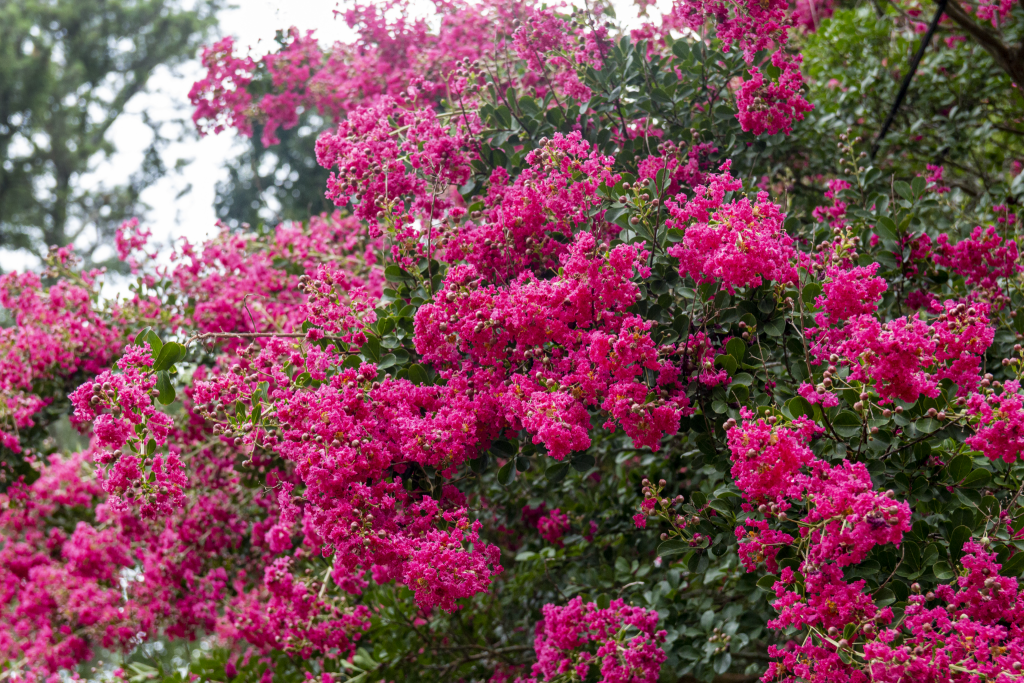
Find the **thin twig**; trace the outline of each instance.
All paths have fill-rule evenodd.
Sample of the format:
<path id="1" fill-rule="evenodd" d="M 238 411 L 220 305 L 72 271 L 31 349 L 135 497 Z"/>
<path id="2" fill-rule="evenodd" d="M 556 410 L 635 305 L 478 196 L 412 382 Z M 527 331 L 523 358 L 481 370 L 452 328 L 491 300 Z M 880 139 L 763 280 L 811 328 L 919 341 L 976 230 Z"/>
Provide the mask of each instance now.
<path id="1" fill-rule="evenodd" d="M 938 7 L 925 35 L 923 36 L 918 50 L 913 57 L 907 74 L 904 78 L 895 100 L 884 123 L 871 148 L 870 157 L 874 159 L 882 140 L 886 135 L 907 92 L 925 51 L 932 38 L 945 11 L 948 0 L 938 0 Z"/>

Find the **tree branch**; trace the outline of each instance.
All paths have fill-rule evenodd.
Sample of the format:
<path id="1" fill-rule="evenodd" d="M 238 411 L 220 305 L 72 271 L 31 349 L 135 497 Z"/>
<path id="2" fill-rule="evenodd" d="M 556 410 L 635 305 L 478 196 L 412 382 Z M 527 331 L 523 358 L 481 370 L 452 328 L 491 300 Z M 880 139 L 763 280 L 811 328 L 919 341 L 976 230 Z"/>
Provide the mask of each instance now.
<path id="1" fill-rule="evenodd" d="M 957 0 L 947 0 L 946 13 L 957 25 L 967 33 L 985 50 L 990 54 L 997 65 L 1006 72 L 1019 87 L 1024 88 L 1024 65 L 1020 47 L 1014 48 L 1007 45 L 993 32 L 978 24 L 962 7 Z"/>

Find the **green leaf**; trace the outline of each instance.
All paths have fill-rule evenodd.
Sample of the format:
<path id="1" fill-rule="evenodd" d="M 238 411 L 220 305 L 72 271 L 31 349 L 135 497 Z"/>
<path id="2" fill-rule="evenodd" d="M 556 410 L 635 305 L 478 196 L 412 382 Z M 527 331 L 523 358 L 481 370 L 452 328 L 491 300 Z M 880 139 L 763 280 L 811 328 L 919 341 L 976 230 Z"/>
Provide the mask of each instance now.
<path id="1" fill-rule="evenodd" d="M 369 670 L 374 668 L 377 666 L 377 662 L 372 657 L 364 648 L 358 648 L 356 654 L 352 657 L 352 662 L 364 670 Z"/>
<path id="2" fill-rule="evenodd" d="M 145 341 L 150 347 L 153 358 L 156 359 L 162 349 L 163 345 L 162 341 L 154 331 L 150 330 L 145 337 Z"/>
<path id="3" fill-rule="evenodd" d="M 380 359 L 380 341 L 375 337 L 368 337 L 361 350 L 367 359 L 375 363 Z"/>
<path id="4" fill-rule="evenodd" d="M 146 444 L 146 455 L 151 457 L 155 453 L 157 446 L 155 439 L 149 439 Z"/>
<path id="5" fill-rule="evenodd" d="M 156 387 L 159 393 L 157 397 L 160 403 L 167 406 L 175 400 L 176 393 L 171 381 L 169 373 L 164 370 L 157 372 L 157 380 Z"/>
<path id="6" fill-rule="evenodd" d="M 720 499 L 713 499 L 708 504 L 709 507 L 730 518 L 735 517 L 735 515 L 731 505 L 726 500 Z"/>
<path id="7" fill-rule="evenodd" d="M 295 377 L 294 382 L 296 386 L 301 388 L 309 385 L 312 380 L 311 376 L 309 372 L 304 372 Z"/>
<path id="8" fill-rule="evenodd" d="M 746 343 L 740 338 L 734 336 L 726 345 L 726 352 L 735 359 L 738 364 L 743 362 L 747 349 Z"/>
<path id="9" fill-rule="evenodd" d="M 515 459 L 512 459 L 499 469 L 498 474 L 498 480 L 500 484 L 506 487 L 510 486 L 514 482 L 516 474 Z"/>
<path id="10" fill-rule="evenodd" d="M 810 305 L 814 305 L 816 297 L 820 295 L 822 291 L 822 287 L 819 283 L 813 282 L 805 286 L 802 293 L 802 298 L 805 304 Z"/>
<path id="11" fill-rule="evenodd" d="M 715 365 L 724 368 L 731 374 L 735 373 L 738 366 L 734 356 L 726 354 L 716 356 Z"/>
<path id="12" fill-rule="evenodd" d="M 545 469 L 545 477 L 552 483 L 558 483 L 565 479 L 570 469 L 570 463 L 566 461 L 554 461 Z"/>
<path id="13" fill-rule="evenodd" d="M 913 198 L 913 194 L 911 186 L 907 183 L 903 181 L 895 181 L 893 186 L 897 194 L 898 194 L 904 199 L 911 201 Z"/>
<path id="14" fill-rule="evenodd" d="M 145 340 L 148 333 L 152 327 L 146 326 L 139 331 L 136 336 L 133 343 L 137 346 L 141 346 Z"/>
<path id="15" fill-rule="evenodd" d="M 964 455 L 960 455 L 948 464 L 946 469 L 953 482 L 957 483 L 963 480 L 970 472 L 973 466 L 973 460 L 968 456 Z"/>
<path id="16" fill-rule="evenodd" d="M 429 379 L 426 371 L 422 365 L 414 363 L 408 369 L 408 377 L 410 381 L 417 385 L 424 385 L 429 383 Z"/>
<path id="17" fill-rule="evenodd" d="M 491 449 L 500 457 L 504 459 L 514 457 L 519 453 L 518 443 L 514 444 L 506 439 L 498 439 L 491 444 Z"/>
<path id="18" fill-rule="evenodd" d="M 950 535 L 949 551 L 952 558 L 955 563 L 959 563 L 960 558 L 963 554 L 963 545 L 973 536 L 971 531 L 967 526 L 961 525 L 956 527 Z"/>
<path id="19" fill-rule="evenodd" d="M 690 550 L 690 547 L 688 542 L 680 540 L 667 540 L 659 545 L 658 550 L 658 555 L 662 557 L 670 557 L 670 556 L 682 554 Z"/>
<path id="20" fill-rule="evenodd" d="M 813 420 L 814 416 L 813 406 L 807 399 L 802 396 L 796 396 L 788 401 L 786 406 L 791 416 L 795 419 L 801 416 L 805 416 Z"/>
<path id="21" fill-rule="evenodd" d="M 841 436 L 847 438 L 855 435 L 861 430 L 862 424 L 860 416 L 851 411 L 841 411 L 834 419 L 832 424 L 836 432 Z"/>
<path id="22" fill-rule="evenodd" d="M 385 267 L 385 278 L 391 281 L 415 281 L 415 276 L 399 266 L 393 264 Z"/>
<path id="23" fill-rule="evenodd" d="M 948 562 L 944 561 L 938 561 L 932 566 L 932 570 L 936 577 L 941 581 L 948 581 L 955 577 L 955 573 L 951 568 Z"/>
<path id="24" fill-rule="evenodd" d="M 886 216 L 880 216 L 877 220 L 875 227 L 875 231 L 879 238 L 887 241 L 894 242 L 897 240 L 897 227 L 894 221 L 890 218 Z"/>
<path id="25" fill-rule="evenodd" d="M 782 335 L 785 331 L 786 321 L 786 317 L 779 317 L 764 323 L 763 328 L 768 335 L 777 337 Z"/>
<path id="26" fill-rule="evenodd" d="M 162 346 L 153 365 L 153 370 L 158 371 L 168 370 L 173 365 L 184 356 L 185 352 L 184 346 L 176 342 L 168 342 Z"/>
<path id="27" fill-rule="evenodd" d="M 971 488 L 980 487 L 988 483 L 991 478 L 991 474 L 986 469 L 977 469 L 973 471 L 962 481 L 961 486 L 967 488 Z"/>
<path id="28" fill-rule="evenodd" d="M 574 454 L 571 460 L 571 464 L 573 468 L 580 472 L 584 472 L 592 468 L 595 463 L 594 457 L 588 452 L 585 451 L 580 453 Z"/>
<path id="29" fill-rule="evenodd" d="M 752 386 L 754 378 L 748 373 L 739 373 L 734 376 L 733 381 L 734 383 L 745 386 Z"/>
<path id="30" fill-rule="evenodd" d="M 710 435 L 706 434 L 700 434 L 695 440 L 696 445 L 701 452 L 710 457 L 713 457 L 717 454 L 715 444 L 713 439 Z"/>
<path id="31" fill-rule="evenodd" d="M 487 453 L 485 452 L 478 457 L 470 461 L 470 467 L 473 472 L 477 474 L 483 474 L 488 468 L 490 459 Z"/>
<path id="32" fill-rule="evenodd" d="M 999 573 L 1003 576 L 1016 578 L 1020 576 L 1024 570 L 1024 551 L 1017 550 L 1017 553 L 1004 563 Z"/>
<path id="33" fill-rule="evenodd" d="M 874 599 L 876 606 L 883 607 L 893 604 L 896 600 L 896 595 L 892 590 L 886 587 L 878 589 L 874 594 Z"/>
<path id="34" fill-rule="evenodd" d="M 938 421 L 928 417 L 919 419 L 915 423 L 915 428 L 922 433 L 927 434 L 932 433 L 938 429 L 940 425 Z"/>
<path id="35" fill-rule="evenodd" d="M 759 579 L 756 584 L 760 589 L 771 592 L 775 583 L 779 581 L 779 577 L 771 574 L 768 574 Z"/>
<path id="36" fill-rule="evenodd" d="M 378 364 L 378 369 L 383 370 L 388 369 L 394 366 L 397 362 L 397 358 L 393 353 L 388 353 L 383 356 Z"/>

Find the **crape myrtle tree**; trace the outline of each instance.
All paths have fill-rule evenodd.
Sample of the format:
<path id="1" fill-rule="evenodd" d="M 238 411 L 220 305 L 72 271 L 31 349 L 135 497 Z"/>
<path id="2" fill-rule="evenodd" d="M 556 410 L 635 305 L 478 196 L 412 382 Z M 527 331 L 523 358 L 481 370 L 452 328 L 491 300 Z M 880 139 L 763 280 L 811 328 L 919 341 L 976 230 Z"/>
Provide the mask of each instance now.
<path id="1" fill-rule="evenodd" d="M 620 33 L 607 6 L 549 8 L 529 3 L 438 3 L 434 20 L 416 21 L 401 2 L 344 9 L 358 39 L 326 48 L 296 29 L 268 56 L 244 55 L 226 38 L 203 51 L 207 74 L 191 93 L 201 131 L 255 133 L 271 149 L 312 112 L 326 122 L 314 149 L 334 211 L 178 247 L 167 266 L 153 259 L 144 226 L 129 220 L 117 232 L 118 253 L 136 275 L 131 298 L 108 301 L 95 293 L 103 273 L 80 268 L 70 247 L 52 252 L 46 273 L 13 273 L 0 280 L 0 302 L 19 322 L 3 332 L 5 487 L 0 558 L 3 675 L 16 681 L 92 675 L 142 680 L 712 681 L 1015 681 L 1024 679 L 1023 512 L 1022 283 L 1011 150 L 991 128 L 949 146 L 950 171 L 913 146 L 942 136 L 942 99 L 960 86 L 923 93 L 893 132 L 872 162 L 869 117 L 884 108 L 856 75 L 879 64 L 844 62 L 832 85 L 821 81 L 837 58 L 825 32 L 867 32 L 880 44 L 911 46 L 919 7 L 842 8 L 680 0 L 635 31 Z M 976 76 L 940 66 L 986 60 L 971 40 L 940 40 L 921 64 L 934 82 Z M 64 404 L 90 444 L 79 453 L 58 453 L 39 424 Z M 979 5 L 963 10 L 998 27 L 1015 21 L 1016 7 Z M 977 104 L 1010 129 L 1009 103 Z M 173 660 L 174 643 L 201 642 Z M 875 73 L 887 90 L 902 74 Z"/>

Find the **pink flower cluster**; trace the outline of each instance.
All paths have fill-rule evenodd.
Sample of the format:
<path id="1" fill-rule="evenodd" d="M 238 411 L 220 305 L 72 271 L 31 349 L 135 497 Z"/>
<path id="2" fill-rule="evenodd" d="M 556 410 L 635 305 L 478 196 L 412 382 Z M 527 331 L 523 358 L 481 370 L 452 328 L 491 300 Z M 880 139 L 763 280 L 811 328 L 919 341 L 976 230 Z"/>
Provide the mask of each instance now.
<path id="1" fill-rule="evenodd" d="M 829 605 L 831 619 L 820 621 L 825 636 L 768 648 L 775 658 L 762 680 L 858 683 L 897 683 L 908 680 L 930 683 L 1012 680 L 1024 661 L 1024 641 L 1020 634 L 1024 598 L 1014 578 L 1000 576 L 993 552 L 970 540 L 963 546 L 965 573 L 949 585 L 940 585 L 932 592 L 911 594 L 899 627 L 888 626 L 893 616 L 889 608 L 878 610 L 866 595 L 853 596 L 836 571 L 805 575 L 807 590 Z M 847 648 L 852 640 L 863 640 L 863 653 L 839 655 L 838 649 Z M 841 635 L 850 624 L 854 627 L 852 636 Z M 836 580 L 831 586 L 823 581 Z M 784 581 L 790 580 L 784 569 Z M 862 666 L 850 666 L 851 660 Z"/>
<path id="2" fill-rule="evenodd" d="M 910 679 L 925 682 L 954 681 L 958 683 L 986 678 L 994 681 L 1011 680 L 1024 664 L 1024 642 L 1019 629 L 1024 621 L 1024 593 L 1019 592 L 1016 578 L 1001 576 L 993 553 L 978 543 L 970 541 L 964 544 L 962 564 L 966 572 L 951 584 L 937 587 L 933 594 L 909 596 L 902 630 L 886 629 L 864 646 L 864 654 L 869 666 L 871 680 L 889 683 Z"/>
<path id="3" fill-rule="evenodd" d="M 948 193 L 952 190 L 947 186 L 941 185 L 944 172 L 944 166 L 927 164 L 926 167 L 929 173 L 925 177 L 929 190 L 939 195 Z"/>
<path id="4" fill-rule="evenodd" d="M 452 263 L 465 260 L 493 280 L 513 278 L 525 270 L 555 266 L 567 249 L 565 242 L 584 229 L 599 239 L 612 237 L 619 229 L 603 222 L 601 187 L 612 188 L 621 177 L 611 171 L 615 159 L 601 154 L 582 138 L 581 132 L 566 135 L 558 134 L 527 155 L 528 166 L 510 183 L 505 169 L 498 169 L 492 175 L 483 215 L 478 218 L 471 217 L 448 240 L 444 258 Z"/>
<path id="5" fill-rule="evenodd" d="M 713 143 L 703 143 L 695 142 L 686 149 L 686 162 L 683 163 L 682 150 L 671 140 L 663 140 L 659 145 L 659 156 L 652 156 L 642 159 L 638 166 L 638 176 L 643 180 L 656 180 L 659 171 L 666 169 L 668 180 L 664 190 L 669 194 L 676 195 L 685 187 L 693 187 L 704 184 L 712 167 L 710 157 L 719 150 Z"/>
<path id="6" fill-rule="evenodd" d="M 832 200 L 832 205 L 815 207 L 812 214 L 815 219 L 821 222 L 827 222 L 832 228 L 843 228 L 845 224 L 845 217 L 847 206 L 838 196 L 840 192 L 851 187 L 848 181 L 837 178 L 828 180 L 824 198 Z"/>
<path id="7" fill-rule="evenodd" d="M 35 389 L 44 378 L 69 378 L 77 372 L 95 374 L 108 365 L 115 355 L 123 335 L 115 310 L 113 317 L 104 311 L 98 300 L 98 271 L 84 271 L 74 278 L 60 277 L 52 286 L 46 286 L 38 272 L 0 274 L 0 304 L 12 318 L 13 326 L 0 328 L 0 445 L 16 452 L 22 451 L 17 433 L 34 425 L 33 416 L 54 398 Z M 58 277 L 75 263 L 69 247 L 55 253 L 47 275 Z"/>
<path id="8" fill-rule="evenodd" d="M 543 607 L 544 620 L 537 626 L 535 645 L 537 660 L 532 669 L 533 678 L 517 679 L 517 683 L 536 683 L 559 680 L 567 674 L 587 681 L 595 666 L 599 683 L 654 683 L 658 680 L 661 666 L 667 657 L 659 644 L 665 641 L 666 631 L 657 630 L 658 615 L 656 611 L 629 606 L 622 600 L 614 600 L 604 609 L 591 602 L 585 603 L 578 595 L 562 607 L 550 604 Z M 627 628 L 635 629 L 635 633 L 628 635 Z"/>
<path id="9" fill-rule="evenodd" d="M 133 274 L 139 273 L 140 263 L 135 257 L 135 252 L 140 252 L 147 259 L 152 258 L 153 254 L 148 254 L 144 250 L 153 233 L 147 228 L 140 228 L 138 218 L 132 218 L 119 226 L 115 234 L 115 244 L 120 260 L 129 264 Z"/>
<path id="10" fill-rule="evenodd" d="M 203 333 L 260 332 L 298 327 L 310 315 L 318 314 L 315 309 L 303 307 L 304 295 L 299 289 L 299 278 L 281 265 L 299 266 L 303 272 L 315 271 L 322 260 L 333 262 L 335 278 L 332 282 L 340 292 L 364 293 L 368 297 L 379 296 L 384 280 L 382 270 L 376 263 L 380 240 L 365 240 L 365 230 L 358 221 L 335 214 L 314 217 L 305 223 L 288 223 L 280 225 L 268 241 L 233 232 L 223 225 L 221 232 L 199 248 L 185 241 L 175 256 L 176 265 L 166 276 L 192 305 L 179 311 L 179 324 Z M 224 343 L 233 350 L 239 342 L 229 338 Z M 137 299 L 136 305 L 147 304 Z"/>
<path id="11" fill-rule="evenodd" d="M 792 12 L 793 25 L 801 27 L 808 32 L 814 32 L 823 21 L 831 17 L 834 11 L 834 0 L 797 0 Z"/>
<path id="12" fill-rule="evenodd" d="M 435 17 L 411 19 L 408 0 L 390 0 L 367 4 L 355 4 L 337 13 L 356 34 L 354 42 L 322 47 L 311 31 L 304 34 L 293 27 L 286 32 L 279 50 L 262 57 L 236 56 L 233 38 L 226 38 L 203 50 L 202 61 L 207 75 L 192 86 L 189 96 L 194 108 L 193 120 L 200 131 L 218 133 L 232 126 L 245 136 L 253 136 L 253 122 L 263 123 L 262 144 L 269 146 L 279 143 L 276 130 L 296 126 L 301 110 L 314 110 L 336 124 L 357 108 L 375 105 L 385 96 L 402 97 L 413 107 L 429 106 L 461 85 L 454 73 L 457 64 L 483 57 L 495 44 L 495 33 L 511 35 L 513 21 L 523 10 L 519 3 L 473 2 L 437 2 Z"/>
<path id="13" fill-rule="evenodd" d="M 182 490 L 186 483 L 182 462 L 173 451 L 166 455 L 148 451 L 150 442 L 157 448 L 166 446 L 174 427 L 170 417 L 156 408 L 152 391 L 158 379 L 150 369 L 154 361 L 149 348 L 129 345 L 117 363 L 120 372 L 104 371 L 93 380 L 82 385 L 69 396 L 75 410 L 71 420 L 75 423 L 92 425 L 94 445 L 98 451 L 94 458 L 99 464 L 110 466 L 105 479 L 104 489 L 118 501 L 141 501 L 143 516 L 164 515 L 183 502 Z"/>
<path id="14" fill-rule="evenodd" d="M 967 410 L 975 425 L 976 433 L 967 438 L 967 444 L 993 460 L 1002 460 L 1010 464 L 1019 459 L 1024 452 L 1024 398 L 1020 393 L 1020 383 L 1015 380 L 1004 382 L 1001 393 L 971 394 L 967 400 Z"/>
<path id="15" fill-rule="evenodd" d="M 551 545 L 561 546 L 561 539 L 569 529 L 570 525 L 568 515 L 564 513 L 559 509 L 555 508 L 549 513 L 539 518 L 537 522 L 537 528 L 542 538 Z"/>
<path id="16" fill-rule="evenodd" d="M 739 121 L 744 131 L 752 131 L 755 135 L 789 133 L 793 122 L 802 120 L 805 113 L 813 108 L 802 95 L 803 78 L 800 71 L 801 57 L 785 52 L 790 24 L 789 5 L 785 0 L 679 0 L 673 4 L 670 20 L 700 34 L 707 21 L 714 19 L 718 38 L 722 40 L 726 51 L 735 46 L 741 49 L 752 78 L 744 82 L 736 94 Z M 768 61 L 777 74 L 771 78 L 766 63 L 756 63 L 756 53 L 769 49 L 775 49 Z"/>
<path id="17" fill-rule="evenodd" d="M 367 246 L 354 221 L 324 216 L 303 224 L 284 224 L 269 237 L 223 233 L 198 249 L 186 243 L 173 268 L 144 273 L 135 299 L 112 311 L 96 310 L 93 293 L 95 273 L 71 273 L 67 250 L 56 253 L 59 280 L 46 291 L 33 274 L 5 276 L 5 305 L 21 313 L 20 325 L 10 331 L 12 367 L 23 375 L 59 379 L 66 373 L 87 372 L 94 377 L 70 395 L 81 425 L 91 427 L 92 445 L 86 452 L 40 464 L 40 479 L 30 485 L 17 481 L 8 489 L 0 519 L 3 541 L 0 545 L 0 658 L 16 663 L 31 681 L 91 658 L 95 648 L 130 649 L 140 637 L 192 638 L 199 632 L 216 633 L 257 653 L 291 648 L 299 654 L 348 653 L 367 626 L 365 609 L 348 607 L 336 596 L 318 597 L 319 585 L 289 569 L 289 563 L 326 550 L 312 523 L 312 506 L 291 494 L 301 481 L 264 452 L 248 452 L 248 467 L 236 471 L 242 440 L 204 399 L 203 381 L 238 390 L 246 380 L 236 372 L 253 360 L 244 344 L 228 337 L 212 363 L 195 369 L 196 385 L 183 391 L 184 414 L 176 422 L 153 404 L 153 355 L 148 345 L 128 345 L 113 371 L 102 371 L 117 350 L 120 318 L 153 320 L 173 330 L 183 326 L 215 334 L 298 328 L 304 320 L 334 313 L 322 299 L 307 301 L 293 265 L 312 270 L 323 260 L 336 297 L 360 297 L 367 289 L 380 291 L 381 274 L 363 254 Z M 479 558 L 487 556 L 473 525 L 448 508 L 431 514 L 429 505 L 421 533 L 402 547 L 407 578 L 427 590 L 440 586 L 428 573 L 466 570 L 470 574 L 453 576 L 449 593 L 431 593 L 429 602 L 447 605 L 462 595 L 476 593 L 488 575 Z M 174 287 L 181 298 L 157 304 L 145 287 Z M 245 470 L 277 494 L 257 495 L 240 481 Z M 338 585 L 359 588 L 339 562 Z M 93 515 L 70 529 L 53 520 L 81 518 L 84 509 Z M 256 376 L 243 397 L 251 409 L 253 389 L 266 377 Z M 141 246 L 131 233 L 124 234 L 124 247 Z M 457 549 L 462 542 L 474 545 L 472 554 Z M 14 364 L 22 349 L 31 362 Z"/>
<path id="18" fill-rule="evenodd" d="M 231 127 L 248 136 L 252 135 L 251 113 L 252 97 L 246 89 L 253 80 L 256 63 L 252 58 L 234 56 L 234 38 L 226 37 L 213 45 L 202 48 L 201 63 L 207 71 L 205 78 L 194 83 L 189 93 L 190 102 L 195 109 L 192 119 L 202 133 L 219 133 Z"/>
<path id="19" fill-rule="evenodd" d="M 226 476 L 232 457 L 210 451 L 208 461 L 195 462 L 188 506 L 176 509 L 156 523 L 110 505 L 90 468 L 91 450 L 64 459 L 53 455 L 33 485 L 17 484 L 7 490 L 7 503 L 0 513 L 0 527 L 5 541 L 0 550 L 0 657 L 15 664 L 19 680 L 41 680 L 91 658 L 96 645 L 112 649 L 135 647 L 138 638 L 163 633 L 172 638 L 191 638 L 201 631 L 238 639 L 262 651 L 282 648 L 285 643 L 311 643 L 321 632 L 332 646 L 348 652 L 366 625 L 354 630 L 349 624 L 364 617 L 360 609 L 310 625 L 308 606 L 303 619 L 286 620 L 304 605 L 321 607 L 294 579 L 268 569 L 261 588 L 252 588 L 246 571 L 259 568 L 259 558 L 247 550 L 252 523 L 268 513 L 260 504 L 240 504 L 236 478 Z M 65 530 L 53 519 L 73 519 L 82 508 L 94 511 L 95 518 Z"/>
<path id="20" fill-rule="evenodd" d="M 679 370 L 665 357 L 672 349 L 659 349 L 649 337 L 651 324 L 625 312 L 639 294 L 633 271 L 646 275 L 642 248 L 622 244 L 608 252 L 600 248 L 592 233 L 581 232 L 562 258 L 558 276 L 544 281 L 527 272 L 505 287 L 486 285 L 475 267 L 468 265 L 453 266 L 434 303 L 422 306 L 416 314 L 416 350 L 448 379 L 450 384 L 466 382 L 487 399 L 481 404 L 492 410 L 513 430 L 525 429 L 557 459 L 590 446 L 590 408 L 599 406 L 609 413 L 608 429 L 618 423 L 637 445 L 657 449 L 661 436 L 676 431 L 681 413 L 689 405 L 679 382 Z M 654 396 L 644 377 L 650 372 L 658 392 Z"/>
<path id="21" fill-rule="evenodd" d="M 398 101 L 385 96 L 378 104 L 353 110 L 334 133 L 325 133 L 317 140 L 317 160 L 324 168 L 335 168 L 328 181 L 327 197 L 340 207 L 353 203 L 355 216 L 375 224 L 388 212 L 399 225 L 411 226 L 413 217 L 402 213 L 406 209 L 426 216 L 429 221 L 444 213 L 451 201 L 446 188 L 463 184 L 469 176 L 472 155 L 467 149 L 466 131 L 455 125 L 441 125 L 432 109 L 402 110 Z M 395 133 L 399 128 L 404 132 L 402 138 Z"/>
<path id="22" fill-rule="evenodd" d="M 767 69 L 752 67 L 750 79 L 743 82 L 736 95 L 736 101 L 739 112 L 737 117 L 743 130 L 758 135 L 790 134 L 793 122 L 802 121 L 805 114 L 814 108 L 802 95 L 803 79 L 800 69 L 802 59 L 800 55 L 791 56 L 779 50 L 771 56 L 771 65 L 779 72 L 776 78 L 767 75 Z"/>
<path id="23" fill-rule="evenodd" d="M 865 582 L 844 580 L 842 568 L 862 562 L 874 546 L 899 543 L 910 528 L 910 507 L 905 503 L 893 500 L 890 494 L 876 491 L 864 464 L 845 461 L 833 466 L 815 456 L 807 444 L 821 428 L 803 416 L 786 427 L 775 417 L 757 418 L 745 408 L 742 425 L 733 424 L 726 435 L 734 464 L 733 475 L 744 496 L 766 519 L 751 518 L 735 531 L 740 544 L 740 556 L 747 571 L 753 571 L 762 563 L 771 571 L 778 571 L 777 555 L 782 546 L 796 545 L 801 554 L 802 586 L 795 586 L 796 575 L 791 567 L 784 567 L 774 589 L 778 617 L 767 624 L 774 629 L 809 628 L 832 634 L 851 623 L 888 623 L 893 617 L 890 609 L 879 610 L 865 590 Z M 807 676 L 810 671 L 824 671 L 827 663 L 841 662 L 833 649 L 817 647 L 810 639 L 796 649 L 771 646 L 768 652 L 775 658 L 763 680 L 789 679 L 787 675 Z M 804 509 L 796 537 L 768 524 L 771 517 L 783 523 L 798 508 Z"/>
<path id="24" fill-rule="evenodd" d="M 608 46 L 607 29 L 602 26 L 590 31 L 579 31 L 549 9 L 531 9 L 523 25 L 516 30 L 512 37 L 512 47 L 518 57 L 525 62 L 528 70 L 524 82 L 533 84 L 539 97 L 544 95 L 547 89 L 543 82 L 549 80 L 565 95 L 584 102 L 591 98 L 591 90 L 578 79 L 577 68 L 589 66 L 600 71 Z"/>
<path id="25" fill-rule="evenodd" d="M 682 194 L 666 202 L 671 218 L 666 225 L 684 232 L 682 241 L 670 247 L 667 252 L 680 261 L 679 274 L 691 276 L 697 283 L 720 282 L 732 292 L 738 287 L 756 287 L 766 280 L 785 284 L 797 282 L 796 255 L 792 239 L 783 228 L 784 216 L 777 205 L 769 201 L 767 193 L 760 191 L 754 204 L 747 198 L 725 201 L 726 193 L 741 190 L 743 184 L 729 173 L 730 162 L 726 162 L 721 169 L 723 173 L 710 176 L 710 182 L 695 188 L 695 195 L 691 200 Z"/>
<path id="26" fill-rule="evenodd" d="M 456 600 L 485 590 L 493 573 L 501 572 L 497 548 L 479 541 L 479 522 L 469 522 L 463 508 L 443 509 L 435 499 L 410 495 L 401 485 L 401 477 L 385 478 L 392 467 L 401 472 L 403 463 L 418 463 L 450 474 L 495 436 L 492 415 L 466 397 L 466 383 L 452 382 L 445 387 L 419 386 L 403 380 L 374 383 L 376 367 L 364 364 L 326 378 L 325 369 L 340 362 L 332 345 L 329 352 L 312 346 L 304 358 L 280 340 L 273 340 L 253 359 L 229 382 L 196 381 L 195 396 L 200 403 L 218 402 L 230 404 L 256 390 L 259 381 L 270 381 L 269 399 L 282 428 L 279 436 L 252 430 L 240 440 L 273 449 L 295 464 L 295 472 L 304 485 L 308 503 L 305 513 L 306 533 L 334 551 L 333 581 L 348 591 L 359 592 L 365 584 L 363 576 L 368 570 L 379 583 L 397 579 L 410 586 L 422 608 L 457 609 Z M 295 373 L 309 372 L 316 385 L 302 386 L 290 381 L 282 366 L 295 365 Z"/>
<path id="27" fill-rule="evenodd" d="M 898 318 L 883 324 L 871 315 L 863 314 L 852 316 L 843 330 L 843 339 L 836 344 L 835 350 L 850 366 L 849 380 L 872 384 L 881 404 L 896 398 L 912 403 L 921 395 L 935 397 L 939 390 L 937 382 L 949 378 L 963 391 L 972 390 L 980 380 L 981 358 L 993 341 L 994 332 L 989 325 L 987 305 L 980 303 L 969 306 L 961 302 L 947 301 L 935 322 L 930 324 L 917 316 Z"/>
<path id="28" fill-rule="evenodd" d="M 878 303 L 888 288 L 885 278 L 875 276 L 880 264 L 874 263 L 867 266 L 860 266 L 849 268 L 834 266 L 826 267 L 821 296 L 816 297 L 815 303 L 821 312 L 815 315 L 815 322 L 822 328 L 827 328 L 849 320 L 855 316 L 872 314 L 876 311 Z"/>
<path id="29" fill-rule="evenodd" d="M 937 249 L 934 257 L 937 264 L 947 268 L 964 277 L 967 285 L 978 287 L 998 293 L 1002 291 L 999 279 L 1011 278 L 1024 271 L 1024 266 L 1019 261 L 1018 247 L 1014 240 L 1003 240 L 992 225 L 983 230 L 979 225 L 968 238 L 951 245 L 948 234 L 939 234 Z"/>

